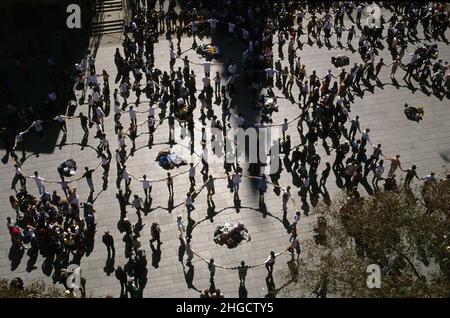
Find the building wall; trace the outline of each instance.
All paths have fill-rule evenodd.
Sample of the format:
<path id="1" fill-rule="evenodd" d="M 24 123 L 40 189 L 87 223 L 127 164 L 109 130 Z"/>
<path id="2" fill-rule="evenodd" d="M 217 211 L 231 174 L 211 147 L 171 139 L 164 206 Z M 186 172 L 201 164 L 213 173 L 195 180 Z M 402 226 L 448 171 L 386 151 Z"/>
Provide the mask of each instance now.
<path id="1" fill-rule="evenodd" d="M 66 26 L 66 20 L 68 16 L 66 9 L 69 4 L 78 4 L 81 9 L 82 28 L 88 27 L 94 12 L 94 8 L 96 0 L 0 0 L 0 30 L 3 31 L 16 33 L 41 32 L 64 31 L 70 31 Z"/>

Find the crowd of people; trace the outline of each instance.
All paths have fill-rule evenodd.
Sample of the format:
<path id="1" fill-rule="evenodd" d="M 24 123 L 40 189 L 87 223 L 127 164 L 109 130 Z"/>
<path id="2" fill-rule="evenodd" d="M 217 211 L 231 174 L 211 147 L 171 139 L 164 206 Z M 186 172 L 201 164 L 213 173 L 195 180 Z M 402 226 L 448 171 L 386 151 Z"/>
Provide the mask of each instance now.
<path id="1" fill-rule="evenodd" d="M 115 50 L 114 58 L 117 74 L 113 82 L 105 70 L 97 74 L 95 56 L 89 56 L 87 71 L 76 63 L 75 70 L 77 82 L 87 81 L 88 113 L 75 116 L 58 115 L 50 119 L 39 118 L 37 113 L 27 129 L 17 132 L 10 150 L 15 172 L 11 186 L 15 193 L 9 198 L 17 220 L 8 217 L 7 224 L 14 244 L 20 251 L 27 248 L 50 259 L 59 274 L 71 263 L 80 264 L 82 257 L 92 252 L 96 230 L 94 173 L 101 168 L 103 182 L 107 184 L 111 161 L 116 161 L 116 188 L 127 264 L 112 269 L 121 285 L 121 297 L 142 297 L 148 275 L 146 249 L 140 239 L 142 224 L 141 212 L 149 214 L 153 182 L 166 182 L 169 194 L 169 211 L 175 207 L 173 179 L 182 175 L 168 173 L 164 180 L 152 180 L 150 175 L 134 176 L 127 170 L 127 160 L 136 150 L 135 142 L 142 129 L 148 136 L 148 149 L 154 147 L 154 134 L 159 126 L 167 124 L 169 128 L 168 145 L 175 144 L 175 126 L 180 125 L 191 139 L 191 154 L 199 154 L 201 162 L 189 165 L 188 175 L 191 187 L 184 202 L 187 214 L 187 227 L 181 214 L 175 223 L 180 235 L 180 247 L 188 257 L 186 267 L 191 265 L 194 253 L 191 247 L 192 231 L 196 223 L 190 216 L 194 209 L 193 200 L 205 188 L 209 206 L 214 206 L 215 180 L 227 177 L 237 199 L 242 175 L 255 181 L 262 206 L 268 184 L 283 189 L 282 208 L 285 218 L 288 211 L 287 203 L 293 201 L 291 187 L 283 188 L 278 182 L 283 165 L 293 175 L 304 212 L 308 216 L 308 195 L 312 203 L 327 194 L 327 180 L 332 172 L 350 196 L 359 196 L 361 184 L 369 194 L 379 191 L 379 182 L 384 179 L 384 189 L 388 191 L 396 187 L 398 169 L 406 173 L 404 186 L 408 188 L 414 177 L 418 178 L 415 165 L 408 169 L 402 167 L 399 154 L 385 156 L 380 145 L 370 139 L 370 128 L 360 127 L 359 117 L 350 117 L 351 105 L 362 86 L 371 86 L 373 81 L 380 82 L 379 75 L 383 67 L 390 67 L 393 81 L 399 66 L 405 70 L 405 80 L 416 79 L 421 85 L 429 86 L 440 99 L 450 92 L 450 68 L 447 61 L 441 60 L 436 46 L 427 44 L 411 50 L 411 59 L 405 64 L 402 59 L 416 37 L 421 23 L 426 37 L 444 41 L 448 25 L 448 12 L 444 4 L 387 4 L 393 14 L 376 28 L 362 27 L 363 5 L 347 1 L 331 3 L 220 1 L 167 1 L 132 1 L 131 23 L 124 26 L 122 47 Z M 91 194 L 87 200 L 80 199 L 75 188 L 70 186 L 70 174 L 58 169 L 61 180 L 49 182 L 36 171 L 32 176 L 25 176 L 21 168 L 26 156 L 23 140 L 32 128 L 45 142 L 44 125 L 54 121 L 66 136 L 67 132 L 66 120 L 79 120 L 84 136 L 80 145 L 86 148 L 91 128 L 95 127 L 96 150 L 100 163 L 94 168 L 85 167 L 83 174 L 78 180 L 85 179 Z M 261 162 L 250 165 L 247 175 L 239 164 L 231 164 L 224 160 L 224 175 L 218 176 L 210 175 L 207 157 L 209 151 L 205 133 L 200 143 L 194 143 L 194 130 L 206 131 L 208 126 L 224 131 L 231 126 L 245 128 L 280 127 L 283 136 L 273 145 L 280 148 L 280 168 L 267 176 L 260 173 Z M 337 45 L 342 46 L 341 37 L 347 31 L 347 47 L 352 48 L 352 40 L 358 37 L 358 51 L 364 62 L 334 75 L 331 68 L 325 75 L 317 74 L 313 65 L 305 65 L 300 57 L 305 43 L 331 45 L 332 35 L 336 35 Z M 240 61 L 230 59 L 224 63 L 225 73 L 213 72 L 217 64 L 207 60 L 202 64 L 205 74 L 196 74 L 187 55 L 181 51 L 181 41 L 193 41 L 193 48 L 197 47 L 197 39 L 221 33 L 245 46 Z M 247 85 L 250 98 L 259 119 L 255 122 L 230 105 L 238 85 Z M 274 124 L 273 117 L 277 100 L 285 98 L 297 105 L 300 116 Z M 297 225 L 301 211 L 297 208 L 288 227 L 290 235 L 288 251 L 298 259 L 301 250 Z M 155 42 L 167 41 L 169 71 L 164 71 L 155 62 Z M 322 160 L 316 149 L 320 141 L 328 148 L 327 139 L 331 140 L 334 162 L 325 162 L 325 169 L 318 171 Z M 114 129 L 118 147 L 112 150 L 105 128 L 108 123 L 105 108 L 113 107 Z M 277 254 L 273 250 L 264 264 L 268 272 L 268 297 L 276 294 L 272 274 Z M 201 293 L 202 297 L 224 297 L 214 285 L 216 264 L 211 259 L 207 264 L 211 275 L 211 287 Z M 161 252 L 160 225 L 152 222 L 150 246 L 153 255 Z M 102 240 L 108 250 L 108 260 L 115 257 L 114 240 L 107 231 Z M 388 65 L 378 54 L 384 40 L 392 56 L 392 63 Z M 236 268 L 243 290 L 248 267 L 243 260 Z M 136 210 L 139 221 L 133 225 L 127 217 L 128 205 Z M 298 146 L 291 143 L 292 126 L 297 129 L 302 141 Z M 196 167 L 201 164 L 204 184 L 196 186 Z M 131 191 L 131 182 L 141 184 L 145 197 Z M 64 195 L 56 190 L 50 194 L 45 187 L 49 184 L 59 184 Z M 37 196 L 30 193 L 26 180 L 33 180 L 37 188 Z M 426 182 L 436 182 L 435 172 L 421 178 Z M 197 118 L 196 105 L 200 105 L 200 127 Z M 385 161 L 390 161 L 389 172 L 385 174 Z M 147 110 L 136 110 L 142 104 L 148 104 Z M 220 106 L 221 119 L 213 113 Z M 278 58 L 274 58 L 273 48 L 278 48 Z M 298 97 L 291 95 L 294 87 L 299 93 Z M 230 152 L 223 143 L 223 154 Z M 22 150 L 22 160 L 15 153 Z M 346 14 L 352 23 L 343 21 Z M 196 85 L 200 76 L 202 85 Z M 142 116 L 147 118 L 138 124 Z"/>

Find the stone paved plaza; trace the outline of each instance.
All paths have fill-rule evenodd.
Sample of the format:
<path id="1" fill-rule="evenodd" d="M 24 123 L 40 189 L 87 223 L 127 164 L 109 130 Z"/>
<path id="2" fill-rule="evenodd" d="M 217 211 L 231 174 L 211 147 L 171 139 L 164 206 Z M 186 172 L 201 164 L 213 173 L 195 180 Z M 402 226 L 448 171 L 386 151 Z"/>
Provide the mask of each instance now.
<path id="1" fill-rule="evenodd" d="M 383 68 L 379 77 L 383 85 L 374 87 L 373 92 L 363 89 L 363 96 L 355 96 L 351 107 L 350 118 L 360 115 L 361 129 L 369 127 L 371 143 L 381 144 L 385 156 L 400 154 L 403 168 L 417 164 L 419 177 L 434 171 L 441 176 L 446 157 L 450 157 L 450 104 L 446 96 L 441 100 L 434 95 L 426 95 L 413 79 L 414 88 L 410 88 L 402 79 L 405 71 L 399 70 L 396 76 L 400 87 L 393 85 L 389 76 L 390 68 Z M 216 215 L 213 222 L 206 220 L 197 225 L 193 232 L 192 248 L 205 259 L 214 258 L 217 264 L 229 267 L 238 265 L 243 258 L 247 264 L 261 264 L 266 260 L 271 250 L 282 253 L 289 244 L 289 237 L 283 224 L 283 212 L 281 206 L 281 195 L 270 186 L 265 199 L 268 215 L 264 218 L 258 208 L 258 193 L 253 181 L 243 177 L 240 190 L 241 210 L 237 213 L 226 179 L 216 180 L 216 193 L 213 198 Z M 148 258 L 148 281 L 143 297 L 199 297 L 199 290 L 209 287 L 209 275 L 207 264 L 195 255 L 192 268 L 184 267 L 179 260 L 180 243 L 176 226 L 176 216 L 182 214 L 186 220 L 184 198 L 190 187 L 188 177 L 186 173 L 174 177 L 174 196 L 173 209 L 169 209 L 169 197 L 165 181 L 153 182 L 151 212 L 142 218 L 141 241 Z M 123 234 L 117 229 L 120 213 L 116 195 L 116 167 L 113 156 L 106 190 L 102 191 L 102 169 L 97 169 L 94 174 L 96 220 L 97 224 L 93 251 L 81 261 L 82 274 L 87 280 L 87 291 L 95 297 L 120 296 L 120 284 L 113 274 L 105 274 L 106 249 L 102 241 L 103 232 L 108 229 L 114 238 L 116 251 L 115 265 L 125 265 Z M 57 167 L 61 161 L 73 158 L 78 166 L 76 178 L 81 176 L 83 167 L 95 168 L 101 161 L 91 147 L 79 148 L 83 133 L 78 119 L 67 120 L 68 132 L 66 144 L 61 149 L 56 145 L 53 152 L 28 157 L 21 170 L 30 177 L 36 169 L 45 180 L 59 181 Z M 6 223 L 6 216 L 15 216 L 7 199 L 13 192 L 10 187 L 14 171 L 12 164 L 0 165 L 1 184 L 0 193 L 0 218 L 2 222 L 0 229 L 0 277 L 10 279 L 18 276 L 25 280 L 40 279 L 52 284 L 53 271 L 44 273 L 42 268 L 44 260 L 40 254 L 33 265 L 26 253 L 16 267 L 9 258 L 11 242 Z M 148 135 L 143 134 L 136 139 L 136 154 L 127 160 L 127 169 L 133 175 L 140 178 L 144 173 L 152 180 L 165 179 L 167 171 L 161 168 L 155 160 L 159 150 L 167 148 L 169 128 L 166 120 L 157 129 L 152 150 L 147 147 Z M 337 47 L 334 34 L 331 38 L 332 47 L 305 44 L 297 53 L 309 74 L 315 69 L 322 78 L 330 68 L 336 76 L 340 71 L 331 64 L 331 57 L 344 54 L 350 57 L 349 69 L 355 62 L 362 63 L 359 53 Z M 252 238 L 251 242 L 244 242 L 234 250 L 213 243 L 213 234 L 216 226 L 227 222 L 234 223 L 239 221 L 246 225 Z M 103 35 L 96 57 L 97 74 L 104 69 L 110 74 L 111 94 L 118 85 L 113 83 L 116 73 L 114 54 L 123 37 L 120 33 Z M 239 284 L 237 271 L 217 268 L 215 285 L 227 297 L 237 297 Z M 263 265 L 249 270 L 246 283 L 249 297 L 264 297 L 267 293 L 265 278 L 267 272 Z M 169 71 L 169 43 L 162 35 L 155 47 L 155 66 L 164 71 Z M 279 111 L 272 116 L 273 123 L 281 123 L 285 117 L 291 120 L 300 114 L 300 108 L 286 99 L 279 99 Z M 227 38 L 218 42 L 225 55 L 223 59 L 212 63 L 224 63 L 229 56 L 238 59 L 245 48 L 239 40 Z M 161 226 L 161 253 L 157 269 L 152 263 L 158 256 L 149 248 L 150 224 L 157 220 Z M 301 242 L 310 239 L 316 217 L 313 208 L 308 216 L 302 215 L 298 227 Z M 203 220 L 211 208 L 206 201 L 206 191 L 202 190 L 196 199 L 192 218 L 197 221 Z M 402 109 L 405 103 L 414 106 L 423 105 L 425 112 L 424 120 L 418 123 L 406 119 Z M 287 252 L 277 258 L 274 273 L 275 284 L 278 288 L 286 282 L 277 273 L 288 268 L 286 263 L 291 258 Z M 191 47 L 193 39 L 183 36 L 181 42 L 181 49 L 191 62 L 200 63 L 204 61 Z M 112 109 L 105 119 L 105 127 L 112 153 L 117 146 Z M 236 107 L 248 118 L 254 118 L 245 93 L 246 87 L 237 89 L 242 96 L 236 97 Z M 301 206 L 298 188 L 293 184 L 292 175 L 283 169 L 279 183 L 283 187 L 292 186 L 295 204 Z M 143 93 L 138 108 L 138 124 L 145 123 L 148 104 Z M 84 179 L 70 185 L 77 187 L 80 198 L 85 201 L 89 195 L 89 189 Z M 327 155 L 320 143 L 316 148 L 322 159 L 319 170 L 323 169 L 326 162 L 334 162 L 334 153 Z M 439 59 L 450 60 L 449 44 L 438 42 Z M 340 192 L 332 173 L 327 181 L 327 188 L 332 198 Z M 224 177 L 223 163 L 210 164 L 210 174 L 216 177 Z M 301 143 L 295 121 L 288 126 L 293 145 Z M 197 75 L 197 87 L 202 86 L 203 65 L 190 64 Z M 133 193 L 144 196 L 140 183 L 133 179 L 131 186 Z M 378 53 L 388 65 L 393 61 L 386 47 Z M 88 144 L 96 148 L 95 127 L 90 130 Z M 128 207 L 128 218 L 134 224 L 139 221 L 133 208 Z M 297 208 L 291 203 L 288 207 L 287 219 L 290 223 Z M 55 190 L 62 193 L 59 185 L 51 182 L 46 184 L 47 191 Z M 34 194 L 38 193 L 32 180 L 27 179 L 28 190 Z M 202 185 L 201 162 L 197 169 L 197 185 Z M 77 106 L 75 114 L 88 111 L 87 104 Z M 224 73 L 223 66 L 219 64 L 212 67 L 211 75 L 217 71 Z M 214 113 L 221 118 L 221 106 L 213 105 Z M 173 174 L 186 172 L 187 166 L 173 169 Z M 123 127 L 128 127 L 128 114 L 122 114 Z M 187 280 L 193 271 L 193 288 L 188 288 Z M 139 126 L 138 133 L 147 132 L 147 125 Z M 198 44 L 211 42 L 209 38 L 197 39 Z M 408 44 L 408 52 L 422 43 Z M 294 84 L 293 95 L 297 101 L 298 89 Z M 196 119 L 196 129 L 202 129 L 201 121 Z M 198 106 L 194 113 L 196 118 L 201 117 Z M 183 66 L 182 60 L 178 59 L 174 67 Z M 200 151 L 200 142 L 196 139 L 196 151 Z M 383 14 L 389 18 L 392 14 L 385 9 Z M 348 26 L 352 23 L 346 17 L 343 23 Z M 283 96 L 282 92 L 276 88 L 276 96 Z M 274 46 L 274 59 L 278 59 L 277 50 Z M 423 38 L 420 25 L 418 37 Z M 410 57 L 405 53 L 404 64 Z M 289 65 L 285 57 L 283 67 Z M 133 94 L 129 102 L 136 100 Z M 284 52 L 287 57 L 287 44 Z M 301 36 L 306 42 L 306 35 Z"/>

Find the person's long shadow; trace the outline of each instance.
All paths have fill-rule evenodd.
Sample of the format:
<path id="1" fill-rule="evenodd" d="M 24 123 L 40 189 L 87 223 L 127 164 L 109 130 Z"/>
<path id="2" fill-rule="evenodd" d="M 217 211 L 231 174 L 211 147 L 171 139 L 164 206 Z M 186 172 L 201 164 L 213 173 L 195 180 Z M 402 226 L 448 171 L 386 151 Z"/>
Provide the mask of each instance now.
<path id="1" fill-rule="evenodd" d="M 216 289 L 215 283 L 213 279 L 211 279 L 210 282 L 209 293 L 211 294 L 215 293 Z"/>
<path id="2" fill-rule="evenodd" d="M 407 86 L 407 87 L 411 92 L 412 94 L 416 94 L 414 93 L 418 90 L 413 84 L 410 80 L 405 80 L 407 79 L 403 80 L 406 82 Z"/>
<path id="3" fill-rule="evenodd" d="M 374 195 L 374 192 L 372 188 L 369 184 L 366 178 L 364 178 L 361 182 L 361 184 L 369 195 Z"/>
<path id="4" fill-rule="evenodd" d="M 265 280 L 267 288 L 268 293 L 265 296 L 265 298 L 276 298 L 276 286 L 273 279 L 273 275 L 271 273 L 267 273 L 269 274 L 265 277 Z"/>
<path id="5" fill-rule="evenodd" d="M 431 93 L 427 88 L 425 84 L 421 82 L 420 85 L 421 90 L 425 95 L 430 96 L 431 96 Z"/>
<path id="6" fill-rule="evenodd" d="M 240 283 L 239 286 L 238 292 L 239 298 L 244 298 L 242 299 L 248 298 L 248 292 L 246 288 L 244 283 Z"/>
<path id="7" fill-rule="evenodd" d="M 289 173 L 293 170 L 291 169 L 292 163 L 286 155 L 283 159 L 283 164 L 285 168 L 287 173 Z"/>
<path id="8" fill-rule="evenodd" d="M 236 210 L 236 213 L 239 213 L 240 211 L 241 205 L 241 201 L 238 193 L 236 192 L 235 192 L 233 201 L 235 210 Z"/>
<path id="9" fill-rule="evenodd" d="M 215 209 L 216 207 L 214 201 L 212 199 L 208 199 L 207 202 L 208 207 L 207 210 L 207 217 L 210 221 L 212 224 L 214 221 L 214 219 L 213 219 L 216 214 Z"/>
<path id="10" fill-rule="evenodd" d="M 283 225 L 287 231 L 288 234 L 291 233 L 291 225 L 287 217 L 287 211 L 286 209 L 283 213 L 283 217 L 282 221 Z"/>
<path id="11" fill-rule="evenodd" d="M 169 194 L 168 205 L 167 209 L 169 214 L 172 213 L 172 212 L 174 208 L 174 198 L 172 193 L 170 196 Z"/>
<path id="12" fill-rule="evenodd" d="M 24 254 L 24 252 L 20 247 L 15 244 L 13 244 L 10 249 L 9 252 L 8 257 L 11 262 L 11 271 L 13 271 L 17 269 L 17 268 L 20 264 Z"/>
<path id="13" fill-rule="evenodd" d="M 133 231 L 136 236 L 140 236 L 140 232 L 141 232 L 145 225 L 145 224 L 142 223 L 142 218 L 140 218 L 136 224 L 134 226 Z"/>
<path id="14" fill-rule="evenodd" d="M 185 279 L 187 286 L 188 289 L 193 289 L 199 292 L 199 290 L 195 287 L 193 283 L 194 277 L 194 265 L 191 263 L 187 263 L 186 266 L 188 268 L 187 272 L 183 263 L 183 271 Z"/>
<path id="15" fill-rule="evenodd" d="M 82 139 L 80 143 L 81 149 L 81 150 L 85 150 L 84 149 L 88 144 L 88 136 L 89 136 L 88 134 L 84 134 Z"/>
<path id="16" fill-rule="evenodd" d="M 108 255 L 108 257 L 107 257 L 104 269 L 104 271 L 108 277 L 109 276 L 115 271 L 115 255 L 112 256 Z"/>
<path id="17" fill-rule="evenodd" d="M 39 253 L 39 252 L 38 248 L 34 247 L 32 247 L 27 253 L 28 257 L 29 255 L 29 261 L 28 259 L 26 271 L 29 272 L 30 272 L 37 268 L 35 265 L 36 264 Z"/>
<path id="18" fill-rule="evenodd" d="M 323 202 L 328 206 L 332 205 L 331 204 L 331 199 L 329 194 L 328 191 L 324 185 L 323 188 L 322 186 L 323 190 L 322 192 L 321 190 L 321 193 L 323 198 Z"/>
<path id="19" fill-rule="evenodd" d="M 392 84 L 396 89 L 400 89 L 401 85 L 399 83 L 395 78 L 391 78 L 392 82 Z"/>
<path id="20" fill-rule="evenodd" d="M 57 146 L 59 147 L 59 150 L 62 150 L 62 147 L 66 144 L 67 140 L 67 134 L 64 133 L 60 142 Z"/>
<path id="21" fill-rule="evenodd" d="M 161 259 L 161 256 L 162 252 L 158 243 L 156 249 L 152 243 L 150 243 L 150 245 L 152 252 L 152 265 L 155 269 L 159 267 L 159 263 Z"/>
<path id="22" fill-rule="evenodd" d="M 333 169 L 334 175 L 335 173 L 335 178 L 336 184 L 338 188 L 343 189 L 344 187 L 344 183 L 342 178 L 340 174 L 337 170 Z"/>
<path id="23" fill-rule="evenodd" d="M 266 218 L 268 214 L 267 206 L 266 206 L 265 202 L 261 201 L 259 203 L 259 210 L 262 214 L 263 218 Z"/>
<path id="24" fill-rule="evenodd" d="M 95 235 L 96 231 L 95 226 L 85 231 L 87 232 L 85 237 L 86 245 L 86 252 L 85 250 L 86 256 L 89 256 L 92 252 L 94 248 L 95 242 Z"/>
<path id="25" fill-rule="evenodd" d="M 183 259 L 186 249 L 184 241 L 181 237 L 179 238 L 180 244 L 180 245 L 178 249 L 178 258 L 179 262 L 183 263 Z"/>
<path id="26" fill-rule="evenodd" d="M 348 43 L 348 49 L 353 53 L 357 52 L 356 51 L 356 49 L 351 45 L 353 44 Z"/>
<path id="27" fill-rule="evenodd" d="M 53 270 L 54 261 L 54 257 L 55 257 L 54 253 L 49 253 L 49 254 L 44 260 L 41 267 L 42 271 L 46 276 L 50 276 Z"/>
<path id="28" fill-rule="evenodd" d="M 326 141 L 326 138 L 323 138 L 322 141 L 322 145 L 325 151 L 327 156 L 330 156 L 331 152 L 330 153 L 330 148 Z"/>

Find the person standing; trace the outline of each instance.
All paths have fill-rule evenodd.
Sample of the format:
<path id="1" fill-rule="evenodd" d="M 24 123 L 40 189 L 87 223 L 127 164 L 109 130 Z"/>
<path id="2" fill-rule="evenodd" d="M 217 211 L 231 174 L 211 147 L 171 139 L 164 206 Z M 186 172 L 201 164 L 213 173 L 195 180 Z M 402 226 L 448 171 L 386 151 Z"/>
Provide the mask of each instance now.
<path id="1" fill-rule="evenodd" d="M 122 176 L 122 180 L 124 180 L 125 184 L 125 190 L 126 192 L 130 190 L 131 178 L 131 176 L 127 170 L 125 165 L 123 165 L 121 171 Z"/>
<path id="2" fill-rule="evenodd" d="M 382 160 L 380 160 L 377 165 L 374 171 L 374 176 L 372 180 L 372 185 L 373 185 L 375 189 L 379 189 L 378 186 L 378 182 L 383 179 L 382 175 L 384 172 L 384 161 Z"/>
<path id="3" fill-rule="evenodd" d="M 93 183 L 92 175 L 95 170 L 96 169 L 90 169 L 87 167 L 85 167 L 85 172 L 82 176 L 81 178 L 86 178 L 87 183 L 90 189 L 90 191 L 91 193 L 95 191 Z"/>
<path id="4" fill-rule="evenodd" d="M 213 258 L 212 257 L 208 263 L 208 269 L 210 273 L 210 282 L 213 282 L 215 277 L 216 267 L 216 266 L 215 262 Z"/>
<path id="5" fill-rule="evenodd" d="M 276 255 L 274 251 L 271 251 L 269 256 L 268 258 L 265 262 L 265 266 L 267 270 L 269 275 L 272 275 L 273 271 L 273 267 L 275 263 Z"/>
<path id="6" fill-rule="evenodd" d="M 40 138 L 41 142 L 45 141 L 46 137 L 45 136 L 43 124 L 43 121 L 38 119 L 33 122 L 31 126 L 34 127 Z"/>
<path id="7" fill-rule="evenodd" d="M 186 195 L 185 205 L 188 217 L 190 217 L 191 212 L 194 210 L 195 210 L 195 208 L 193 204 L 193 200 L 192 196 L 190 192 L 189 191 Z"/>
<path id="8" fill-rule="evenodd" d="M 33 176 L 28 177 L 32 179 L 35 181 L 37 189 L 38 189 L 39 196 L 40 196 L 45 193 L 45 187 L 43 183 L 46 180 L 39 176 L 37 171 L 35 171 Z"/>
<path id="9" fill-rule="evenodd" d="M 174 195 L 173 188 L 173 178 L 170 173 L 167 173 L 167 187 L 169 192 L 169 196 L 173 196 Z"/>
<path id="10" fill-rule="evenodd" d="M 418 180 L 419 178 L 416 171 L 416 165 L 414 165 L 410 168 L 412 169 L 408 169 L 405 171 L 406 173 L 405 181 L 404 186 L 405 188 L 409 188 L 410 184 L 414 177 L 416 177 Z"/>
<path id="11" fill-rule="evenodd" d="M 240 182 L 241 182 L 241 173 L 237 171 L 236 170 L 232 177 L 233 190 L 235 193 L 235 195 L 238 195 Z"/>
<path id="12" fill-rule="evenodd" d="M 195 176 L 196 172 L 194 164 L 191 161 L 189 170 L 188 175 L 189 173 L 189 179 L 191 187 L 194 187 L 196 185 L 195 180 Z"/>
<path id="13" fill-rule="evenodd" d="M 24 177 L 20 167 L 20 164 L 16 164 L 14 165 L 15 169 L 15 173 L 11 184 L 11 188 L 12 190 L 16 190 L 16 185 L 20 180 L 20 184 L 22 188 L 25 187 L 26 183 L 26 181 L 25 177 Z"/>
<path id="14" fill-rule="evenodd" d="M 321 173 L 321 177 L 319 183 L 319 190 L 323 187 L 325 190 L 326 186 L 326 182 L 328 177 L 331 170 L 331 166 L 329 162 L 326 163 L 326 167 Z"/>
<path id="15" fill-rule="evenodd" d="M 108 232 L 110 231 L 105 231 L 104 235 L 102 237 L 102 241 L 105 245 L 107 249 L 108 259 L 113 258 L 113 260 L 115 256 L 115 252 L 114 241 L 113 236 Z"/>
<path id="16" fill-rule="evenodd" d="M 140 212 L 142 211 L 144 204 L 144 203 L 141 197 L 138 196 L 140 195 L 135 194 L 132 203 L 132 207 L 136 209 L 136 213 L 137 213 L 139 219 L 141 219 L 141 215 Z"/>
<path id="17" fill-rule="evenodd" d="M 356 116 L 354 120 L 353 118 L 351 121 L 351 125 L 350 130 L 348 135 L 350 140 L 353 140 L 351 139 L 355 138 L 356 133 L 357 129 L 359 132 L 360 130 L 359 116 Z"/>
<path id="18" fill-rule="evenodd" d="M 182 215 L 179 215 L 177 216 L 176 225 L 179 232 L 179 237 L 183 237 L 182 236 L 185 232 L 186 231 L 184 222 L 182 218 Z"/>
<path id="19" fill-rule="evenodd" d="M 258 184 L 259 196 L 259 200 L 260 202 L 264 202 L 264 195 L 267 190 L 267 180 L 265 175 L 262 175 L 262 176 L 258 178 Z"/>
<path id="20" fill-rule="evenodd" d="M 175 118 L 172 113 L 170 113 L 168 118 L 169 132 L 169 144 L 171 144 L 174 142 L 175 128 L 174 130 L 175 122 Z"/>
<path id="21" fill-rule="evenodd" d="M 214 179 L 212 175 L 209 175 L 209 177 L 205 185 L 207 190 L 207 198 L 209 199 L 213 198 L 212 197 L 215 193 Z"/>
<path id="22" fill-rule="evenodd" d="M 137 114 L 133 107 L 134 106 L 130 106 L 129 110 L 128 111 L 131 124 L 132 122 L 136 127 L 137 123 Z"/>
<path id="23" fill-rule="evenodd" d="M 67 135 L 67 128 L 65 118 L 69 118 L 67 116 L 61 115 L 57 115 L 54 119 L 57 123 L 60 128 L 63 132 L 64 135 Z"/>
<path id="24" fill-rule="evenodd" d="M 298 238 L 298 236 L 295 232 L 295 234 L 291 236 L 290 240 L 291 244 L 290 249 L 292 259 L 294 259 L 295 254 L 297 254 L 297 259 L 298 261 L 301 251 L 300 244 Z"/>
<path id="25" fill-rule="evenodd" d="M 238 271 L 239 282 L 242 284 L 245 284 L 245 281 L 247 274 L 248 269 L 254 267 L 250 265 L 246 265 L 244 260 L 242 260 L 239 266 L 232 267 L 232 269 L 237 269 Z"/>
<path id="26" fill-rule="evenodd" d="M 284 118 L 284 121 L 281 127 L 282 132 L 283 142 L 284 143 L 286 139 L 286 133 L 288 129 L 288 119 L 286 118 Z"/>
<path id="27" fill-rule="evenodd" d="M 163 244 L 160 239 L 160 235 L 161 231 L 160 226 L 158 222 L 153 222 L 150 229 L 151 235 L 150 244 L 151 244 L 155 241 L 156 241 L 158 246 L 162 244 Z"/>
<path id="28" fill-rule="evenodd" d="M 80 118 L 80 122 L 82 130 L 84 131 L 84 135 L 87 136 L 89 135 L 88 122 L 88 121 L 90 122 L 89 118 L 86 116 L 81 112 L 80 112 L 78 117 Z"/>
<path id="29" fill-rule="evenodd" d="M 127 296 L 127 281 L 128 279 L 127 274 L 125 271 L 122 267 L 123 266 L 118 266 L 116 270 L 115 271 L 115 277 L 119 280 L 121 287 L 121 292 L 120 297 L 123 298 Z"/>
<path id="30" fill-rule="evenodd" d="M 290 191 L 291 187 L 289 186 L 288 186 L 283 194 L 282 199 L 282 209 L 286 214 L 287 210 L 287 205 L 289 201 L 292 197 L 292 195 Z"/>
<path id="31" fill-rule="evenodd" d="M 391 161 L 391 164 L 390 169 L 388 173 L 388 177 L 391 177 L 397 169 L 398 168 L 402 169 L 401 168 L 401 164 L 400 159 L 399 161 L 400 155 L 398 154 L 394 157 L 387 158 L 387 160 Z"/>
<path id="32" fill-rule="evenodd" d="M 216 72 L 216 74 L 213 79 L 215 85 L 214 86 L 214 91 L 216 95 L 218 95 L 220 91 L 221 77 L 220 73 L 218 72 Z"/>
<path id="33" fill-rule="evenodd" d="M 144 174 L 142 178 L 137 180 L 142 183 L 143 188 L 144 192 L 146 198 L 148 198 L 151 193 L 152 189 L 152 185 L 151 181 L 147 179 L 146 175 Z"/>

